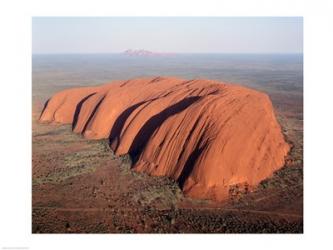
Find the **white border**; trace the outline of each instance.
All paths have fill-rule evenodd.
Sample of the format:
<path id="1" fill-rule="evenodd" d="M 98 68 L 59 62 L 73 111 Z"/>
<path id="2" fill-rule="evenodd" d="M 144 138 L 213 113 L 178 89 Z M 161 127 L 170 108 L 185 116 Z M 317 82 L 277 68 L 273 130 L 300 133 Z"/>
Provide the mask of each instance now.
<path id="1" fill-rule="evenodd" d="M 239 0 L 227 1 L 216 0 L 194 1 L 169 0 L 165 1 L 150 0 L 128 1 L 95 0 L 90 2 L 61 0 L 54 1 L 38 0 L 23 1 L 13 0 L 1 2 L 0 29 L 1 39 L 0 46 L 1 86 L 2 94 L 0 99 L 1 115 L 1 169 L 0 180 L 1 188 L 0 247 L 28 247 L 30 249 L 125 249 L 129 247 L 151 249 L 201 249 L 214 248 L 247 249 L 251 247 L 258 249 L 280 249 L 286 247 L 296 249 L 309 247 L 318 249 L 329 244 L 332 228 L 330 211 L 332 211 L 331 192 L 332 164 L 330 160 L 332 136 L 332 76 L 332 23 L 330 1 L 318 0 L 311 4 L 303 0 L 271 0 L 243 1 Z M 305 235 L 300 235 L 31 235 L 31 80 L 31 16 L 161 16 L 159 15 L 186 16 L 304 16 L 305 99 Z"/>

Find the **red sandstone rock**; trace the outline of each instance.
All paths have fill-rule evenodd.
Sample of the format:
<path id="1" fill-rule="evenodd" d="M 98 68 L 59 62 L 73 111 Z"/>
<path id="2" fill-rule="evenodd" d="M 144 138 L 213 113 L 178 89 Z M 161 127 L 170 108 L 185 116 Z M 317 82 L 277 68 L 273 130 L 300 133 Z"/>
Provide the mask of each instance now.
<path id="1" fill-rule="evenodd" d="M 94 139 L 109 138 L 111 147 L 117 155 L 129 154 L 136 159 L 133 166 L 135 170 L 158 176 L 168 176 L 178 181 L 185 194 L 192 197 L 222 200 L 227 198 L 230 185 L 242 184 L 256 185 L 284 165 L 284 160 L 290 148 L 284 139 L 279 125 L 275 117 L 271 101 L 266 94 L 247 88 L 215 81 L 203 80 L 193 80 L 189 81 L 175 78 L 159 78 L 146 78 L 113 82 L 102 86 L 70 89 L 55 94 L 48 102 L 40 118 L 40 122 L 49 122 L 72 123 L 74 132 L 83 134 L 87 138 Z"/>

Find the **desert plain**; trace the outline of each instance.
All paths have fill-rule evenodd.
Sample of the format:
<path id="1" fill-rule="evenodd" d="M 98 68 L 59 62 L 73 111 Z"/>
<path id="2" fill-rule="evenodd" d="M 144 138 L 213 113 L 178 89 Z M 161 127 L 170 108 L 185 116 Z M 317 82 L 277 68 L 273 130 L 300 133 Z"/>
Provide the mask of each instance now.
<path id="1" fill-rule="evenodd" d="M 106 138 L 92 140 L 74 132 L 72 124 L 50 123 L 43 123 L 39 121 L 47 100 L 56 92 L 75 86 L 62 86 L 50 84 L 46 87 L 35 84 L 33 88 L 32 132 L 32 233 L 39 233 L 303 233 L 303 97 L 302 88 L 291 89 L 286 85 L 269 88 L 255 88 L 269 95 L 275 114 L 285 140 L 290 146 L 290 150 L 286 156 L 284 166 L 253 187 L 234 185 L 228 191 L 228 199 L 218 200 L 192 197 L 185 194 L 176 180 L 165 176 L 153 176 L 144 172 L 140 172 L 132 170 L 133 160 L 129 155 L 117 156 L 110 146 L 110 140 Z"/>

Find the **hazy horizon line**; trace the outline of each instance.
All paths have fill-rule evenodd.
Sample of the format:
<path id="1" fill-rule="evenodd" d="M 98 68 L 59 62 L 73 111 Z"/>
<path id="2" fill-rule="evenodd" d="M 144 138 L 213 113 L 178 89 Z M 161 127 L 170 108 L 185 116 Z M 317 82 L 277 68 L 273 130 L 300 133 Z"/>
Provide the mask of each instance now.
<path id="1" fill-rule="evenodd" d="M 152 52 L 155 53 L 166 54 L 163 56 L 169 56 L 183 54 L 211 54 L 240 55 L 302 55 L 305 53 L 303 52 L 243 52 L 245 53 L 239 52 Z M 123 50 L 122 52 L 72 52 L 52 53 L 53 52 L 47 53 L 32 53 L 32 55 L 88 55 L 109 54 L 125 54 Z M 155 55 L 151 56 L 154 57 L 154 56 Z"/>

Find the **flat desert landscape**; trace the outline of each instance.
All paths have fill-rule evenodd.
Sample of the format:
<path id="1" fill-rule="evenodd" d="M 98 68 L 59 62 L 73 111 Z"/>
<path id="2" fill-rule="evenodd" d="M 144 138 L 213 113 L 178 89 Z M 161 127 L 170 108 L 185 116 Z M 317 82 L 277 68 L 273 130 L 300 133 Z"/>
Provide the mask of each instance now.
<path id="1" fill-rule="evenodd" d="M 60 55 L 33 55 L 32 60 L 32 211 L 32 233 L 303 233 L 303 55 L 296 54 L 276 55 L 186 54 L 146 56 L 147 52 L 136 55 L 128 52 L 120 54 Z M 194 146 L 187 139 L 183 151 L 197 152 L 182 162 L 182 148 L 162 151 L 158 155 L 153 146 L 165 143 L 156 134 L 165 127 L 165 134 L 176 126 L 188 127 L 193 120 L 193 131 L 206 114 L 209 124 L 224 126 L 218 122 L 221 101 L 232 102 L 225 93 L 230 93 L 238 100 L 249 98 L 257 105 L 244 105 L 249 115 L 245 121 L 235 120 L 230 129 L 237 139 L 233 152 L 237 153 L 237 146 L 246 142 L 241 135 L 255 120 L 258 127 L 271 131 L 276 128 L 278 132 L 272 132 L 266 137 L 272 142 L 266 150 L 276 153 L 267 156 L 259 168 L 254 168 L 244 175 L 253 181 L 253 186 L 242 182 L 243 175 L 237 180 L 227 179 L 231 183 L 226 190 L 216 182 L 213 191 L 198 181 L 196 186 L 190 181 L 200 175 L 212 181 L 219 178 L 218 172 L 204 170 L 204 175 L 200 169 L 208 169 L 219 156 L 213 149 L 215 145 L 210 136 L 201 136 L 198 145 L 207 139 L 207 147 Z M 86 112 L 109 114 L 103 110 L 125 103 L 121 95 L 134 96 L 138 93 L 150 93 L 138 100 L 139 104 L 152 100 L 156 103 L 164 96 L 178 95 L 182 91 L 190 91 L 180 98 L 180 103 L 164 104 L 170 108 L 150 117 L 158 121 L 165 115 L 161 124 L 152 123 L 145 131 L 139 130 L 145 123 L 136 122 L 134 127 L 145 136 L 136 138 L 136 145 L 126 146 L 125 139 L 133 133 L 123 134 L 121 139 L 101 133 L 115 127 L 115 122 L 99 121 L 97 117 L 83 121 Z M 78 91 L 68 94 L 64 100 L 54 95 L 60 91 L 77 88 L 81 90 L 93 87 L 82 98 L 78 97 Z M 128 120 L 138 107 L 134 107 L 118 127 L 117 137 L 121 130 L 131 129 Z M 143 163 L 149 158 L 164 159 L 162 168 L 171 165 L 166 170 Z M 75 112 L 69 112 L 70 108 L 61 112 L 51 111 L 56 102 L 63 102 L 70 107 L 75 107 Z M 104 91 L 101 85 L 109 82 L 107 94 L 118 93 L 108 99 L 104 96 L 100 102 L 96 98 Z M 198 171 L 193 178 L 191 170 L 179 173 L 177 165 L 189 165 Z M 201 102 L 206 100 L 216 103 L 200 113 Z M 193 119 L 184 120 L 175 119 L 182 113 L 191 115 Z M 222 129 L 215 129 L 222 140 L 227 138 Z M 239 153 L 242 162 L 251 161 Z M 253 141 L 261 135 L 253 132 Z M 184 103 L 182 98 L 196 98 Z M 263 107 L 269 111 L 260 114 Z M 89 133 L 95 129 L 101 134 Z M 182 134 L 178 134 L 173 140 L 181 138 Z M 192 113 L 180 112 L 193 109 Z M 127 84 L 125 91 L 119 89 Z M 152 108 L 143 113 L 154 112 Z M 266 118 L 272 114 L 273 120 Z M 75 98 L 81 101 L 75 104 Z M 176 157 L 175 163 L 169 163 Z"/>

